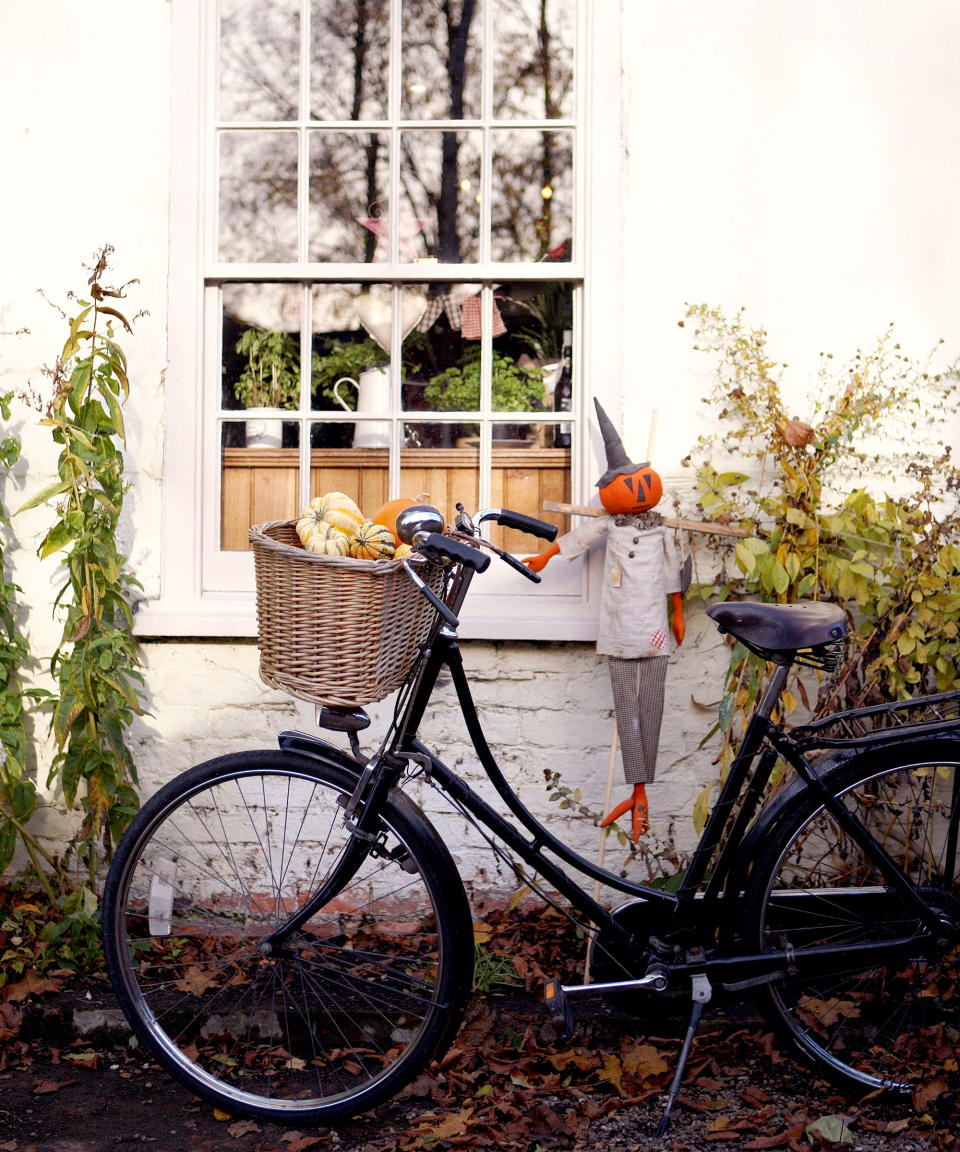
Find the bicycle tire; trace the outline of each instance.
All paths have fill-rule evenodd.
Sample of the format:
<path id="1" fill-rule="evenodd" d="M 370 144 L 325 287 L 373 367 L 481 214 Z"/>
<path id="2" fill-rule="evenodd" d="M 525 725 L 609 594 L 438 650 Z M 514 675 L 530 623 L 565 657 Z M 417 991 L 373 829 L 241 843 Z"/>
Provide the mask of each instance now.
<path id="1" fill-rule="evenodd" d="M 343 805 L 358 777 L 335 763 L 271 749 L 225 756 L 192 768 L 163 787 L 138 813 L 122 839 L 108 873 L 103 901 L 104 946 L 108 973 L 123 1010 L 138 1039 L 174 1078 L 224 1111 L 283 1124 L 334 1123 L 389 1099 L 446 1049 L 460 1024 L 472 983 L 474 953 L 470 911 L 455 865 L 435 830 L 406 797 L 396 791 L 384 806 L 374 851 L 354 853 L 348 877 L 325 906 L 277 948 L 263 941 L 319 888 L 356 839 L 344 828 Z"/>
<path id="2" fill-rule="evenodd" d="M 761 950 L 793 950 L 794 969 L 804 970 L 803 949 L 838 944 L 845 948 L 822 974 L 783 974 L 759 991 L 760 1007 L 778 1034 L 833 1078 L 871 1088 L 906 1092 L 957 1067 L 960 1056 L 960 951 L 955 940 L 937 949 L 902 896 L 884 883 L 878 869 L 809 792 L 801 792 L 774 823 L 746 888 L 746 939 Z M 826 776 L 832 792 L 871 829 L 900 869 L 943 916 L 955 922 L 960 911 L 957 834 L 960 813 L 960 741 L 944 740 L 896 746 L 859 755 Z M 916 933 L 919 941 L 884 964 L 856 959 L 856 945 L 909 938 Z"/>

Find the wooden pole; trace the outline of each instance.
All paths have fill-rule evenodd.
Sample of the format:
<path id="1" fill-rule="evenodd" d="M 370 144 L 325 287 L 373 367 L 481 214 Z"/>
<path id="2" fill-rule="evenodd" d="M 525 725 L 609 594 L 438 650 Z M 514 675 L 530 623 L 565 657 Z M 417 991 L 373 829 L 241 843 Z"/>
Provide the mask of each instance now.
<path id="1" fill-rule="evenodd" d="M 646 458 L 648 462 L 652 462 L 654 457 L 654 451 L 658 422 L 658 416 L 659 410 L 655 407 L 652 412 L 650 430 L 648 440 L 648 446 Z"/>
<path id="2" fill-rule="evenodd" d="M 663 522 L 667 527 L 680 528 L 689 531 L 737 537 L 746 537 L 750 534 L 747 530 L 733 526 L 710 522 L 695 521 L 683 518 L 663 517 Z M 578 505 L 553 501 L 543 501 L 543 510 L 573 515 L 597 517 L 609 515 L 602 507 Z"/>
<path id="3" fill-rule="evenodd" d="M 618 729 L 614 718 L 605 791 L 605 797 L 603 809 L 604 815 L 610 811 L 612 800 L 613 781 L 618 744 Z M 599 868 L 604 866 L 607 830 L 601 828 L 596 862 Z M 584 983 L 591 983 L 589 954 L 584 966 Z M 600 880 L 595 880 L 593 895 L 595 901 L 599 900 L 601 888 Z"/>

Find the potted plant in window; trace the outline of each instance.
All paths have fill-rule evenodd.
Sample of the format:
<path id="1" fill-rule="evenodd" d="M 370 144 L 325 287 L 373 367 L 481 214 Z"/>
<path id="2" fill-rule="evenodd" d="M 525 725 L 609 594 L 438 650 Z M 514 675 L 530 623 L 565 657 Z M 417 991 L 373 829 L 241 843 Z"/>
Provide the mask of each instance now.
<path id="1" fill-rule="evenodd" d="M 236 352 L 245 357 L 246 362 L 233 387 L 237 399 L 250 416 L 246 423 L 246 443 L 248 447 L 277 447 L 281 446 L 282 428 L 280 421 L 264 418 L 278 410 L 296 408 L 299 401 L 300 381 L 300 364 L 298 343 L 290 333 L 248 327 L 241 335 L 236 345 Z"/>
<path id="2" fill-rule="evenodd" d="M 522 367 L 510 357 L 494 351 L 492 367 L 492 408 L 496 411 L 527 412 L 543 410 L 545 393 L 542 369 L 535 366 Z M 425 389 L 424 396 L 428 404 L 436 410 L 477 411 L 480 406 L 480 351 L 478 346 L 466 354 L 461 365 L 455 365 L 433 376 Z M 494 437 L 518 440 L 520 425 L 494 425 Z"/>

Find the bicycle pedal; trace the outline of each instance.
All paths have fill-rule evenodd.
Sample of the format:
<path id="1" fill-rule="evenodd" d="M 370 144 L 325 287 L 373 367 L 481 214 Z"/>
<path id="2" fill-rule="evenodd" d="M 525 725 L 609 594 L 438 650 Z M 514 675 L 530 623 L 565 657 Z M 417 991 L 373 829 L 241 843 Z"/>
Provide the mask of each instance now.
<path id="1" fill-rule="evenodd" d="M 559 980 L 549 980 L 543 988 L 543 1002 L 549 1013 L 552 1022 L 562 1038 L 569 1040 L 574 1034 L 574 1019 L 569 1000 Z"/>

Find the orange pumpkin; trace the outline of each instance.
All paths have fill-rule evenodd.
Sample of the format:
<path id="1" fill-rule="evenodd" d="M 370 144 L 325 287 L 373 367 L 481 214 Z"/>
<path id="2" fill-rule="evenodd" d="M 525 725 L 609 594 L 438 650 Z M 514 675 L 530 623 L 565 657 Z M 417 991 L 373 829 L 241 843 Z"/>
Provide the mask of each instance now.
<path id="1" fill-rule="evenodd" d="M 396 518 L 403 510 L 416 504 L 415 500 L 404 497 L 399 497 L 386 503 L 376 511 L 372 518 L 374 523 L 388 528 L 392 534 L 396 545 L 401 543 L 396 531 Z"/>

